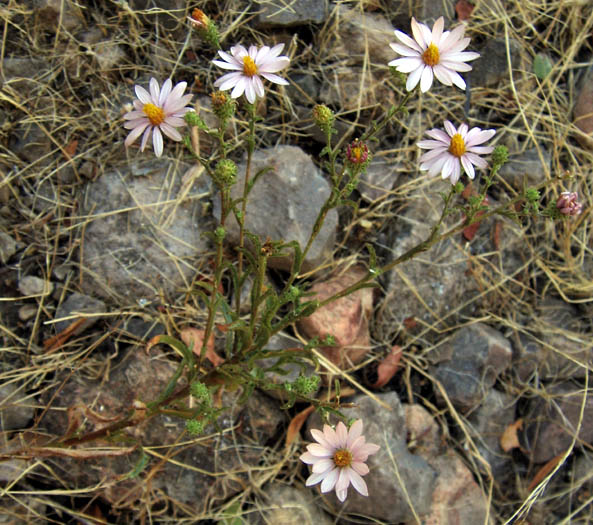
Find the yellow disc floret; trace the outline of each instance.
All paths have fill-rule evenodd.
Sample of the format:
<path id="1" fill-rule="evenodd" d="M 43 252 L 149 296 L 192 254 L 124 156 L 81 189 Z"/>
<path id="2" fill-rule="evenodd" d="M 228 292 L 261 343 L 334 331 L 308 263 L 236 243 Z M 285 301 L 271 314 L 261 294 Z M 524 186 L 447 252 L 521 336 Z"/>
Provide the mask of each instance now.
<path id="1" fill-rule="evenodd" d="M 334 453 L 333 460 L 334 464 L 338 467 L 349 467 L 352 462 L 352 455 L 350 451 L 346 449 L 339 449 Z"/>
<path id="2" fill-rule="evenodd" d="M 152 125 L 157 126 L 164 122 L 165 118 L 165 114 L 163 109 L 151 103 L 148 103 L 143 106 L 143 111 L 146 115 L 150 121 Z"/>
<path id="3" fill-rule="evenodd" d="M 462 137 L 458 132 L 451 139 L 450 145 L 448 151 L 456 157 L 460 158 L 466 151 L 464 139 Z"/>
<path id="4" fill-rule="evenodd" d="M 432 67 L 438 64 L 440 59 L 439 51 L 437 47 L 434 43 L 431 43 L 421 56 L 425 64 Z"/>
<path id="5" fill-rule="evenodd" d="M 243 59 L 243 73 L 247 76 L 251 77 L 257 74 L 257 67 L 254 61 L 251 57 L 247 55 Z"/>

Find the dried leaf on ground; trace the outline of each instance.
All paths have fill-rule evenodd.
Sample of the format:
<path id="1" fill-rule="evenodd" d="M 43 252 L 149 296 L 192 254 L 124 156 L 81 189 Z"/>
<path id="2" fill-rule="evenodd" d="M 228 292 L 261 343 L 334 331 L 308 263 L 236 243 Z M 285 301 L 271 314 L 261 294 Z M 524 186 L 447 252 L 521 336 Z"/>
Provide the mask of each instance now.
<path id="1" fill-rule="evenodd" d="M 403 352 L 400 346 L 394 345 L 391 350 L 391 351 L 383 360 L 379 365 L 377 369 L 377 375 L 378 377 L 374 384 L 370 385 L 374 388 L 380 388 L 389 382 L 389 381 L 395 374 L 399 368 L 399 364 Z"/>
<path id="2" fill-rule="evenodd" d="M 550 460 L 544 465 L 540 468 L 533 478 L 528 487 L 528 492 L 530 492 L 539 485 L 542 480 L 545 479 L 548 474 L 554 470 L 554 469 L 562 459 L 564 456 L 565 452 L 563 452 Z"/>
<path id="3" fill-rule="evenodd" d="M 290 446 L 298 434 L 299 434 L 302 427 L 306 421 L 309 415 L 314 411 L 315 407 L 311 405 L 310 406 L 293 417 L 287 429 L 286 435 L 286 439 L 285 443 L 286 447 Z"/>
<path id="4" fill-rule="evenodd" d="M 518 436 L 518 431 L 522 429 L 523 425 L 523 420 L 522 418 L 507 426 L 500 439 L 500 444 L 502 449 L 507 452 L 515 448 L 520 448 L 520 444 Z"/>

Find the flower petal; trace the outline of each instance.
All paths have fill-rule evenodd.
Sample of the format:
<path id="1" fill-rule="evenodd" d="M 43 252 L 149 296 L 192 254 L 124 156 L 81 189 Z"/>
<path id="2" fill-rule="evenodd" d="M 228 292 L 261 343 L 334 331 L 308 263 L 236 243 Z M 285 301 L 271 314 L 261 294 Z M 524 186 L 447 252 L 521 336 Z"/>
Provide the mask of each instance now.
<path id="1" fill-rule="evenodd" d="M 156 156 L 159 157 L 163 154 L 163 140 L 161 132 L 158 126 L 155 126 L 153 130 L 152 137 L 154 151 Z"/>
<path id="2" fill-rule="evenodd" d="M 338 479 L 340 469 L 336 468 L 335 469 L 326 474 L 325 475 L 321 487 L 321 491 L 324 493 L 331 491 L 335 486 Z"/>
<path id="3" fill-rule="evenodd" d="M 425 67 L 421 77 L 421 81 L 420 88 L 422 92 L 427 92 L 430 88 L 434 79 L 432 67 L 429 66 Z"/>
<path id="4" fill-rule="evenodd" d="M 365 482 L 359 474 L 352 469 L 349 469 L 349 479 L 352 485 L 360 494 L 364 496 L 368 496 L 368 490 L 367 486 Z"/>
<path id="5" fill-rule="evenodd" d="M 125 146 L 128 147 L 139 137 L 149 124 L 148 118 L 146 122 L 133 128 L 126 138 L 124 142 Z"/>

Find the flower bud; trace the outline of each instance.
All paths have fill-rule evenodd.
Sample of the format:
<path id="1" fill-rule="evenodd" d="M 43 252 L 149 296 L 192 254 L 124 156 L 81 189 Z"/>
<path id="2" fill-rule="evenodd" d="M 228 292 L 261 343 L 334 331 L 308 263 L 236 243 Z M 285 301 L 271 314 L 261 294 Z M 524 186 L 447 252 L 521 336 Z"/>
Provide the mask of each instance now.
<path id="1" fill-rule="evenodd" d="M 236 164 L 232 160 L 228 159 L 223 159 L 218 162 L 215 168 L 214 173 L 215 182 L 221 186 L 230 186 L 236 182 L 236 176 L 238 169 Z"/>
<path id="2" fill-rule="evenodd" d="M 236 108 L 236 101 L 224 92 L 220 91 L 216 91 L 211 94 L 211 100 L 213 112 L 222 123 L 227 121 L 234 115 Z"/>
<path id="3" fill-rule="evenodd" d="M 193 28 L 198 32 L 199 36 L 213 47 L 217 49 L 221 47 L 219 41 L 220 40 L 218 31 L 215 25 L 209 17 L 200 9 L 197 8 L 193 10 L 191 15 L 188 19 Z"/>
<path id="4" fill-rule="evenodd" d="M 508 149 L 504 146 L 497 146 L 492 153 L 492 162 L 493 166 L 499 168 L 508 161 Z"/>
<path id="5" fill-rule="evenodd" d="M 324 105 L 317 105 L 312 109 L 313 118 L 315 123 L 326 135 L 332 132 L 335 119 L 334 113 L 331 109 Z"/>
<path id="6" fill-rule="evenodd" d="M 577 192 L 562 192 L 556 203 L 556 207 L 560 212 L 561 214 L 569 216 L 575 216 L 581 213 L 583 208 L 582 204 L 578 200 L 578 196 Z"/>

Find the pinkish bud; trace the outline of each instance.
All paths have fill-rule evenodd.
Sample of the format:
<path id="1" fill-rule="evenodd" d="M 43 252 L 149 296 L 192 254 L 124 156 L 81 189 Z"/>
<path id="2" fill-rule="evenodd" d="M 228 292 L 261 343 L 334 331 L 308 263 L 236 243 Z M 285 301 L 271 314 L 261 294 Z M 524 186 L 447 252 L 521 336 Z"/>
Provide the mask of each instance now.
<path id="1" fill-rule="evenodd" d="M 582 204 L 578 200 L 578 196 L 577 192 L 562 192 L 556 203 L 556 207 L 562 214 L 571 216 L 575 216 L 581 213 L 583 208 Z"/>

